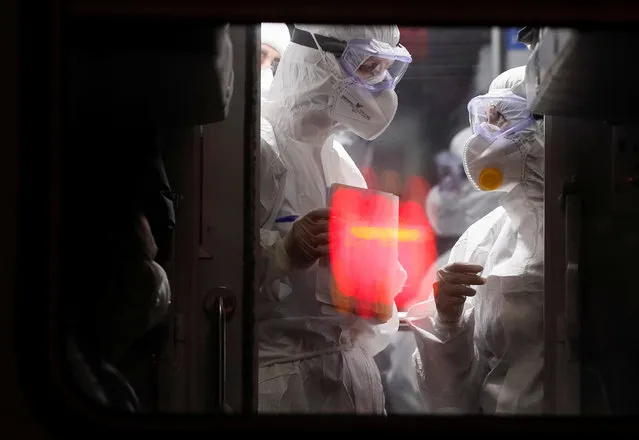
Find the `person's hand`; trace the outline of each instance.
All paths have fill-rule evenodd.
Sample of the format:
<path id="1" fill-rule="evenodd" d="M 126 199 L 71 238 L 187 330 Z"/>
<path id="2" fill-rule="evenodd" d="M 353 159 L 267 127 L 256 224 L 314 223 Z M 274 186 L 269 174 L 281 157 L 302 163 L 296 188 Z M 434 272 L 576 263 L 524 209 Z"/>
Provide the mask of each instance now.
<path id="1" fill-rule="evenodd" d="M 438 314 L 441 321 L 451 323 L 456 323 L 459 319 L 462 313 L 466 297 L 474 296 L 476 292 L 469 286 L 476 285 L 481 285 L 485 284 L 486 280 L 477 274 L 484 270 L 481 265 L 462 263 L 452 263 L 441 269 L 437 273 L 437 280 L 433 285 L 435 302 Z"/>
<path id="2" fill-rule="evenodd" d="M 309 267 L 319 258 L 328 256 L 329 252 L 329 239 L 328 235 L 329 215 L 329 208 L 321 208 L 312 211 L 295 221 L 291 229 L 284 239 L 284 247 L 288 255 L 292 268 L 300 269 Z"/>

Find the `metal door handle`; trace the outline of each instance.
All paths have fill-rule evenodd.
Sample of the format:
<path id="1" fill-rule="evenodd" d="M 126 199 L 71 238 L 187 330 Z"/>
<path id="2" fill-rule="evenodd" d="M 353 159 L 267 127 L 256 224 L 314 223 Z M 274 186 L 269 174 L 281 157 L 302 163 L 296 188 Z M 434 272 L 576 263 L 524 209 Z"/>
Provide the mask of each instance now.
<path id="1" fill-rule="evenodd" d="M 564 283 L 565 288 L 563 325 L 564 363 L 564 375 L 562 412 L 568 414 L 579 414 L 581 410 L 581 391 L 580 386 L 581 378 L 580 327 L 581 310 L 580 279 L 579 269 L 582 210 L 582 202 L 579 195 L 579 187 L 572 177 L 564 186 L 565 234 L 565 259 L 566 265 Z"/>
<path id="2" fill-rule="evenodd" d="M 230 408 L 226 403 L 226 367 L 227 323 L 232 318 L 236 305 L 235 295 L 226 287 L 217 287 L 208 292 L 205 297 L 204 306 L 205 311 L 212 325 L 212 334 L 217 337 L 212 338 L 211 357 L 214 361 L 215 369 L 214 373 L 215 378 L 212 382 L 212 394 L 215 398 L 213 406 L 213 410 L 217 412 L 228 412 Z"/>

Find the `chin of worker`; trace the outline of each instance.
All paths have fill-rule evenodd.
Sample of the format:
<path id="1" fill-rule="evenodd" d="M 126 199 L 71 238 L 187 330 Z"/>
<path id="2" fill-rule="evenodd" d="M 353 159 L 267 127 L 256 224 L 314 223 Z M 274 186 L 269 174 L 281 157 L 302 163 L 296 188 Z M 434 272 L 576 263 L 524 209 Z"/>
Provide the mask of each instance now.
<path id="1" fill-rule="evenodd" d="M 413 306 L 407 315 L 418 346 L 413 357 L 423 395 L 430 411 L 440 413 L 527 414 L 541 413 L 543 409 L 543 266 L 543 191 L 544 169 L 543 127 L 530 116 L 524 97 L 513 92 L 521 90 L 524 71 L 520 68 L 505 72 L 494 80 L 488 93 L 469 102 L 470 119 L 474 134 L 466 143 L 463 155 L 464 168 L 472 185 L 479 191 L 497 191 L 502 193 L 499 207 L 475 223 L 465 232 L 452 249 L 448 265 L 437 272 L 433 299 Z"/>
<path id="2" fill-rule="evenodd" d="M 278 179 L 268 165 L 261 172 L 261 225 L 260 294 L 256 301 L 259 353 L 259 412 L 354 413 L 384 413 L 384 396 L 380 376 L 373 357 L 387 345 L 390 337 L 398 328 L 397 311 L 393 304 L 392 317 L 383 323 L 338 311 L 332 299 L 330 264 L 319 264 L 319 260 L 327 261 L 329 250 L 327 196 L 332 185 L 339 184 L 365 188 L 366 183 L 361 173 L 342 145 L 334 139 L 338 133 L 348 129 L 364 139 L 372 139 L 381 134 L 391 122 L 397 110 L 397 98 L 394 88 L 411 61 L 409 53 L 399 44 L 399 29 L 395 26 L 324 26 L 298 25 L 273 81 L 267 100 L 262 102 L 262 114 L 268 125 L 262 128 L 261 144 L 277 147 L 286 170 L 285 179 Z M 407 275 L 398 262 L 396 285 L 388 295 L 393 297 L 401 290 Z M 381 56 L 370 57 L 371 49 Z"/>

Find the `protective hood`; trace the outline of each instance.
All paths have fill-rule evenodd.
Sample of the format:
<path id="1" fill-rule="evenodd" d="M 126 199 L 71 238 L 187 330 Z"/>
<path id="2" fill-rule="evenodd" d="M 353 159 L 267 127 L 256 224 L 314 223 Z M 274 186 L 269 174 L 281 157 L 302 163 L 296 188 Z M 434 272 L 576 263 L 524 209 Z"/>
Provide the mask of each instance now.
<path id="1" fill-rule="evenodd" d="M 261 43 L 269 46 L 276 50 L 281 57 L 284 53 L 290 43 L 290 33 L 287 25 L 283 23 L 261 23 Z"/>
<path id="2" fill-rule="evenodd" d="M 268 101 L 262 103 L 262 114 L 272 125 L 275 132 L 291 140 L 309 145 L 322 146 L 330 136 L 346 128 L 335 121 L 329 116 L 329 110 L 335 103 L 330 101 L 334 95 L 334 88 L 348 76 L 342 69 L 338 60 L 333 54 L 292 43 L 288 47 L 280 63 L 268 96 Z M 394 46 L 398 44 L 400 35 L 398 27 L 393 25 L 379 26 L 339 26 L 295 25 L 299 29 L 317 35 L 334 38 L 344 41 L 350 41 L 354 39 L 374 39 Z"/>
<path id="3" fill-rule="evenodd" d="M 509 89 L 516 95 L 523 98 L 526 98 L 526 94 L 524 81 L 525 77 L 526 66 L 524 65 L 507 70 L 496 77 L 491 83 L 489 87 L 489 92 L 499 89 Z"/>

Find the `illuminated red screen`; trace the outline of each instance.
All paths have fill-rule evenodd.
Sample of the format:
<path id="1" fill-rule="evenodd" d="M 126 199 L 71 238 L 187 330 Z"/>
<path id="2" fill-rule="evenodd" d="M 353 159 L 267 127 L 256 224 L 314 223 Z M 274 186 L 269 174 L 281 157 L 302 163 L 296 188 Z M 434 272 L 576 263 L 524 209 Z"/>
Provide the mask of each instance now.
<path id="1" fill-rule="evenodd" d="M 329 223 L 330 249 L 330 259 L 333 276 L 333 302 L 338 308 L 365 316 L 387 320 L 392 312 L 393 297 L 400 285 L 398 278 L 398 261 L 402 264 L 408 275 L 406 286 L 394 300 L 400 310 L 407 305 L 416 302 L 416 290 L 411 286 L 417 286 L 436 257 L 434 237 L 422 207 L 419 203 L 411 201 L 400 204 L 398 198 L 390 194 L 340 186 L 333 193 L 331 205 L 331 219 Z"/>

